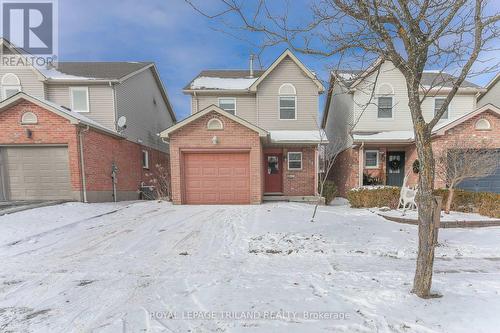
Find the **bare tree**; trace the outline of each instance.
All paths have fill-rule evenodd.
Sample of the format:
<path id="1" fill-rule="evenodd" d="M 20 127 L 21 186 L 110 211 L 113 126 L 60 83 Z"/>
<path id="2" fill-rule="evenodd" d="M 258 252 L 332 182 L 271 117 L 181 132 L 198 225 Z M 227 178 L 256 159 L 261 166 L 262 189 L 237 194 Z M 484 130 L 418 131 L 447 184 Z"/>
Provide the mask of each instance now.
<path id="1" fill-rule="evenodd" d="M 320 167 L 318 190 L 319 197 L 314 209 L 312 217 L 310 221 L 314 223 L 318 208 L 321 203 L 323 196 L 324 196 L 325 186 L 328 180 L 328 176 L 334 165 L 339 154 L 343 152 L 346 148 L 347 150 L 350 140 L 350 136 L 344 136 L 336 140 L 329 142 L 324 131 L 320 127 L 318 130 L 319 132 L 320 142 L 318 146 L 320 157 L 319 159 Z"/>
<path id="2" fill-rule="evenodd" d="M 197 11 L 240 36 L 247 32 L 260 35 L 262 49 L 282 43 L 295 51 L 325 57 L 343 67 L 363 65 L 376 60 L 380 62 L 391 61 L 403 75 L 405 79 L 418 156 L 421 166 L 419 184 L 419 246 L 413 291 L 421 298 L 432 297 L 431 291 L 435 241 L 435 230 L 432 217 L 435 204 L 433 193 L 435 174 L 431 135 L 432 129 L 447 110 L 448 106 L 466 78 L 479 72 L 473 70 L 474 65 L 482 67 L 482 72 L 498 69 L 498 62 L 487 62 L 487 52 L 495 50 L 498 44 L 500 14 L 495 0 L 311 0 L 310 12 L 300 3 L 299 15 L 291 10 L 296 3 L 288 1 L 244 0 L 222 0 L 215 2 L 185 0 Z M 445 102 L 430 121 L 425 120 L 422 111 L 422 103 L 426 97 L 438 93 L 446 95 Z M 432 82 L 422 83 L 424 68 L 438 68 L 442 73 Z M 448 76 L 445 71 L 454 73 Z"/>
<path id="3" fill-rule="evenodd" d="M 488 176 L 494 173 L 498 164 L 498 156 L 496 150 L 492 149 L 486 149 L 486 146 L 480 149 L 462 147 L 459 142 L 456 142 L 447 149 L 443 149 L 440 153 L 436 154 L 436 176 L 448 185 L 448 195 L 445 207 L 445 212 L 449 214 L 454 196 L 455 187 L 465 180 L 473 178 L 479 178 Z"/>

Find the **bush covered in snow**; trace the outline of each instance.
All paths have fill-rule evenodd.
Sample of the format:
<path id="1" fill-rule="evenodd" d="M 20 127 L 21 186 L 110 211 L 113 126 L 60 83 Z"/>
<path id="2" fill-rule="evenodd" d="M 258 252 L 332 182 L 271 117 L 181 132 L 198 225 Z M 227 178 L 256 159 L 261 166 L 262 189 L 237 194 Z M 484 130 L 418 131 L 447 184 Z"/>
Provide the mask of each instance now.
<path id="1" fill-rule="evenodd" d="M 470 192 L 456 189 L 451 208 L 454 211 L 469 213 L 469 212 L 478 213 L 482 215 L 496 218 L 500 218 L 500 194 L 484 192 Z M 392 187 L 382 186 L 380 187 L 365 187 L 353 189 L 347 193 L 347 198 L 352 208 L 357 208 L 389 207 L 393 209 L 397 209 L 400 192 L 400 187 Z M 445 203 L 448 193 L 447 189 L 437 189 L 434 194 L 442 197 Z"/>
<path id="2" fill-rule="evenodd" d="M 347 198 L 352 208 L 361 208 L 384 207 L 389 207 L 395 209 L 397 208 L 399 199 L 400 192 L 400 188 L 396 187 L 383 186 L 379 187 L 366 187 L 358 188 L 351 190 L 347 193 Z"/>

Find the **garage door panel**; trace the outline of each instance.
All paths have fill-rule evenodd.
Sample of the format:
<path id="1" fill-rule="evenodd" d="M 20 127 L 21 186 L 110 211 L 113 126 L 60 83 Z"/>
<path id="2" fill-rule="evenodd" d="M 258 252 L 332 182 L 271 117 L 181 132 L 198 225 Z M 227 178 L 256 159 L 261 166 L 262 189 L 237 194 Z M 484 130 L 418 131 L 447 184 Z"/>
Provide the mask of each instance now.
<path id="1" fill-rule="evenodd" d="M 482 192 L 493 192 L 500 193 L 500 150 L 497 148 L 496 153 L 498 159 L 498 163 L 496 171 L 491 175 L 483 178 L 477 179 L 478 178 L 472 179 L 468 179 L 459 184 L 458 188 L 469 191 Z"/>
<path id="2" fill-rule="evenodd" d="M 184 177 L 185 191 L 185 203 L 192 204 L 240 204 L 249 203 L 250 199 L 249 190 L 249 155 L 245 153 L 189 153 L 184 155 L 184 170 L 186 170 Z M 197 167 L 200 172 L 196 173 L 190 170 Z M 201 182 L 201 186 L 196 186 L 196 182 Z"/>
<path id="3" fill-rule="evenodd" d="M 72 199 L 70 177 L 68 152 L 67 147 L 5 147 L 7 159 L 7 170 L 8 184 L 11 200 L 43 200 Z"/>

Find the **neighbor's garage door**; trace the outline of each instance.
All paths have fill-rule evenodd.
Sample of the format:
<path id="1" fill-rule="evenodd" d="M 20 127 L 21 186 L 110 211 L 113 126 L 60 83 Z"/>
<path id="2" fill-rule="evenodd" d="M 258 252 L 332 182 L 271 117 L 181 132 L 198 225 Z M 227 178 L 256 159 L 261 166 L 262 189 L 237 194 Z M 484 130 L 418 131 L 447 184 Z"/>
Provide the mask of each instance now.
<path id="1" fill-rule="evenodd" d="M 249 153 L 186 153 L 184 156 L 184 182 L 185 190 L 184 203 L 189 204 L 250 204 Z"/>
<path id="2" fill-rule="evenodd" d="M 497 167 L 496 172 L 489 176 L 483 178 L 469 179 L 464 181 L 457 186 L 460 188 L 468 191 L 481 192 L 493 192 L 500 193 L 500 149 L 496 150 L 497 162 Z"/>
<path id="3" fill-rule="evenodd" d="M 67 147 L 7 147 L 4 153 L 6 160 L 9 195 L 9 200 L 43 200 L 72 199 L 71 192 L 68 153 Z"/>

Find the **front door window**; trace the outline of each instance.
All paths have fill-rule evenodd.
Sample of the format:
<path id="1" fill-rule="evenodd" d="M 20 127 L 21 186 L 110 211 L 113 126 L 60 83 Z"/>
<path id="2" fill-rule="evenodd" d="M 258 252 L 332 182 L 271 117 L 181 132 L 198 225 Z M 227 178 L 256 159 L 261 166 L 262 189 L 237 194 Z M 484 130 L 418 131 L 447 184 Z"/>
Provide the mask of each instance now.
<path id="1" fill-rule="evenodd" d="M 279 174 L 279 160 L 278 156 L 268 156 L 268 174 L 270 175 L 275 174 Z"/>

